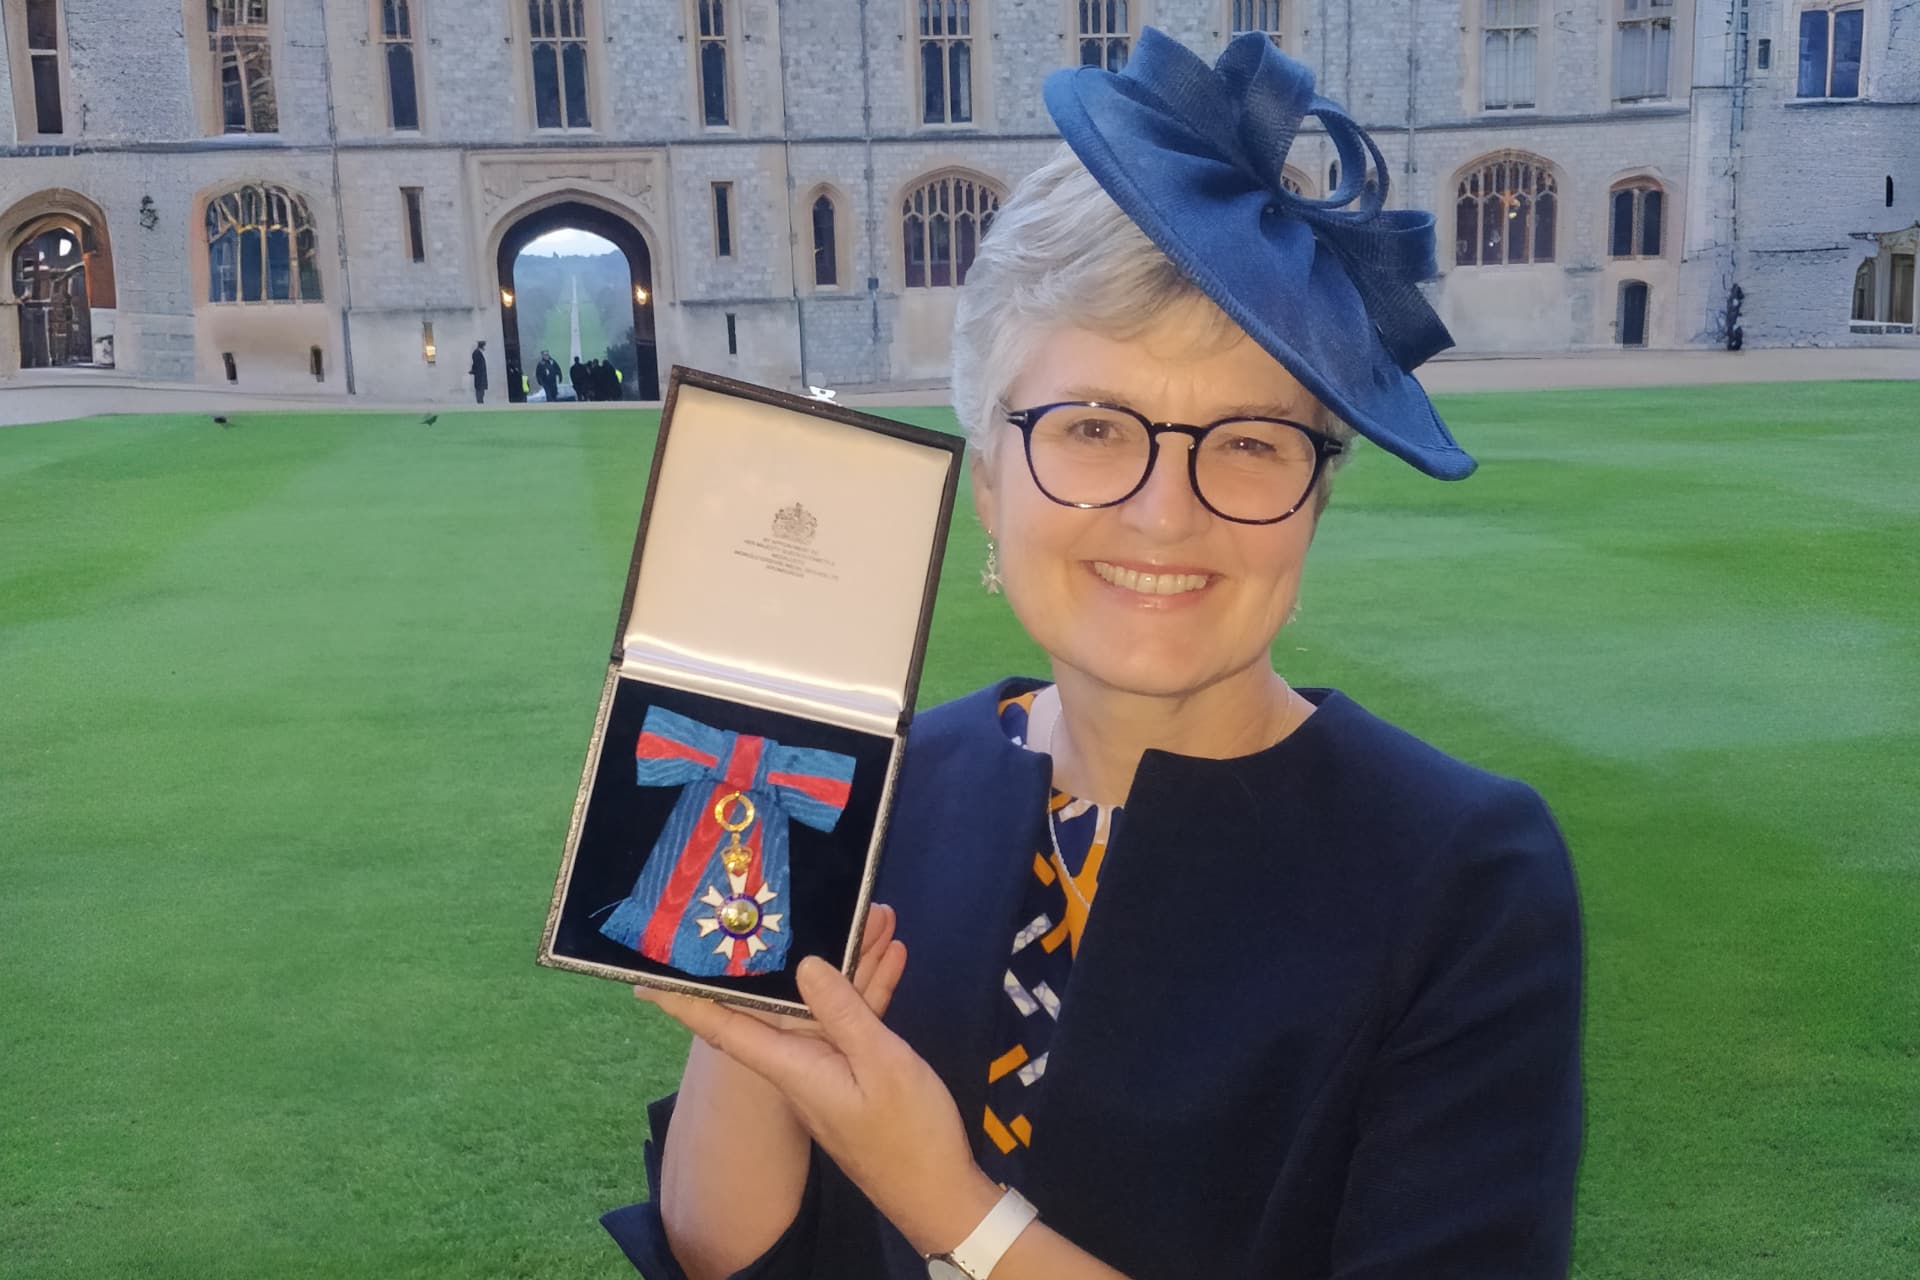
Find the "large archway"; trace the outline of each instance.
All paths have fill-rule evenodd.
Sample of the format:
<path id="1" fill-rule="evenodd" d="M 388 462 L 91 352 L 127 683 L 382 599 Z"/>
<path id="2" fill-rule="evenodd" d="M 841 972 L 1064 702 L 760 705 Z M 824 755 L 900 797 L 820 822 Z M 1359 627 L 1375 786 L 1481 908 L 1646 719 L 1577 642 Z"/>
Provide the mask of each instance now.
<path id="1" fill-rule="evenodd" d="M 569 228 L 589 232 L 614 244 L 625 257 L 629 270 L 637 399 L 654 400 L 661 398 L 654 317 L 656 304 L 650 251 L 638 228 L 624 218 L 596 205 L 570 200 L 540 207 L 510 225 L 500 240 L 496 262 L 509 399 L 524 399 L 519 375 L 533 373 L 522 357 L 515 305 L 514 268 L 522 250 L 534 240 L 550 232 Z"/>
<path id="2" fill-rule="evenodd" d="M 0 251 L 4 252 L 7 303 L 17 313 L 3 340 L 21 369 L 113 366 L 116 295 L 107 220 L 98 206 L 72 190 L 49 189 L 22 200 L 0 215 Z"/>

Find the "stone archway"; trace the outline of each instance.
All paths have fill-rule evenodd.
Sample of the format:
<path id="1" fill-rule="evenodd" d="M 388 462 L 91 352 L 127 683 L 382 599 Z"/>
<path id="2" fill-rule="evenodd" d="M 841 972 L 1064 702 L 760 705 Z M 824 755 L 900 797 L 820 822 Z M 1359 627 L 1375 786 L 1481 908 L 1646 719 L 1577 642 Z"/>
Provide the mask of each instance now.
<path id="1" fill-rule="evenodd" d="M 75 191 L 56 188 L 32 194 L 0 214 L 0 262 L 6 273 L 0 291 L 0 309 L 14 312 L 0 326 L 0 370 L 114 366 L 116 292 L 107 219 L 98 205 Z"/>
<path id="2" fill-rule="evenodd" d="M 637 381 L 636 398 L 656 401 L 660 395 L 655 313 L 657 305 L 652 270 L 652 255 L 640 230 L 628 219 L 598 205 L 579 200 L 562 200 L 533 210 L 509 224 L 500 241 L 495 264 L 499 294 L 509 397 L 518 400 L 523 394 L 513 370 L 532 373 L 521 357 L 514 303 L 514 265 L 520 253 L 530 242 L 551 231 L 568 228 L 590 232 L 614 244 L 623 253 L 629 268 Z"/>

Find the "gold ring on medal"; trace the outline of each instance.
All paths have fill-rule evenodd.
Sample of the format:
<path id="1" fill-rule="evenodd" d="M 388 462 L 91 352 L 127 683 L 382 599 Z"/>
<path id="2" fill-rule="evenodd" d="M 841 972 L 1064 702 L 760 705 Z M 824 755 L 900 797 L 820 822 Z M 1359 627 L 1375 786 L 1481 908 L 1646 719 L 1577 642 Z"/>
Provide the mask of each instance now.
<path id="1" fill-rule="evenodd" d="M 737 790 L 728 793 L 717 801 L 713 809 L 713 815 L 716 822 L 723 830 L 736 833 L 746 830 L 755 820 L 756 810 L 751 799 L 742 792 Z M 737 801 L 745 814 L 736 821 L 730 821 L 727 815 L 729 809 Z"/>

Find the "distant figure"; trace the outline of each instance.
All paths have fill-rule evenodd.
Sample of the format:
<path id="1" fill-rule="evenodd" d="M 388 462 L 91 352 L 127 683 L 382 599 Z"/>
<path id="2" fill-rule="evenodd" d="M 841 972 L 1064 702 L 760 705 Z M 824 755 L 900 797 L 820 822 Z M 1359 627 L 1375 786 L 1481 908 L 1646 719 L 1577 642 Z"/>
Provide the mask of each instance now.
<path id="1" fill-rule="evenodd" d="M 585 385 L 586 367 L 576 355 L 572 360 L 569 372 L 569 381 L 574 393 L 576 400 L 586 400 Z"/>
<path id="2" fill-rule="evenodd" d="M 619 400 L 619 384 L 616 371 L 610 362 L 601 361 L 598 370 L 598 398 L 604 400 Z"/>
<path id="3" fill-rule="evenodd" d="M 488 368 L 484 352 L 485 340 L 478 340 L 471 356 L 470 370 L 476 402 L 483 405 L 488 383 Z"/>
<path id="4" fill-rule="evenodd" d="M 548 350 L 542 349 L 540 360 L 536 366 L 535 377 L 541 388 L 548 403 L 556 402 L 558 398 L 560 367 Z"/>

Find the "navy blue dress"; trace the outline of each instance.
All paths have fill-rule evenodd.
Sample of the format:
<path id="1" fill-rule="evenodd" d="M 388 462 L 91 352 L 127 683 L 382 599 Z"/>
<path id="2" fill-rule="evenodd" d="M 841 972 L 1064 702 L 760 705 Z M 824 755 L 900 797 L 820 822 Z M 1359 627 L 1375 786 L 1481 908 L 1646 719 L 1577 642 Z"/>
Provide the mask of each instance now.
<path id="1" fill-rule="evenodd" d="M 1529 787 L 1462 764 L 1377 718 L 1336 690 L 1300 690 L 1318 709 L 1281 743 L 1248 757 L 1213 762 L 1148 751 L 1140 763 L 1064 993 L 1019 1186 L 1054 1230 L 1135 1280 L 1499 1280 L 1566 1276 L 1581 1125 L 1579 1046 L 1582 948 L 1577 897 L 1567 850 L 1544 803 Z M 1047 820 L 1050 761 L 1009 741 L 997 722 L 1000 702 L 1039 683 L 1009 680 L 918 716 L 911 732 L 876 898 L 894 905 L 911 960 L 886 1019 L 941 1075 L 987 1164 L 995 1153 L 973 1118 L 983 1115 L 1007 945 Z M 916 1280 L 927 1274 L 916 1252 L 817 1150 L 801 1208 L 787 1233 L 739 1277 Z M 678 1279 L 655 1205 L 641 1202 L 602 1219 L 631 1261 L 650 1280 Z M 653 1106 L 646 1169 L 655 1194 L 672 1099 Z"/>

